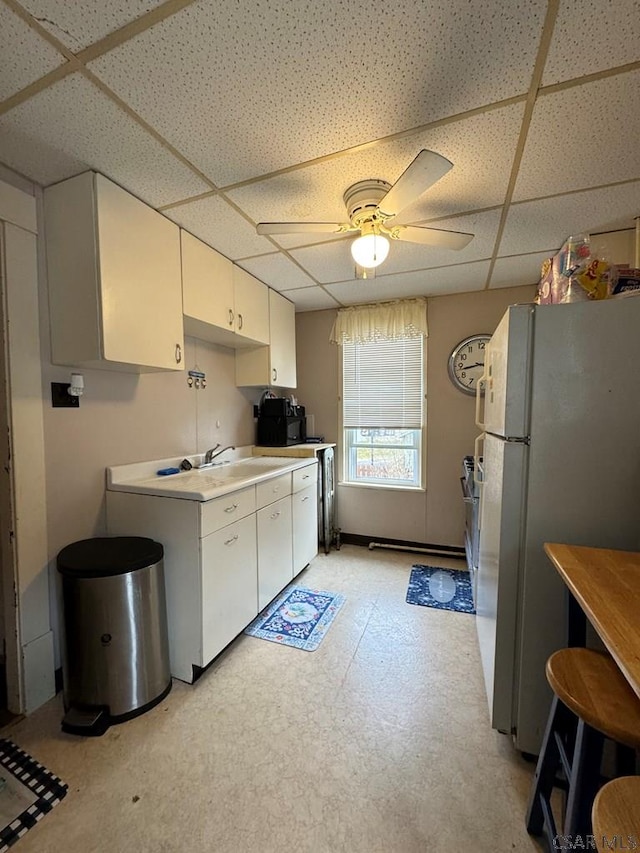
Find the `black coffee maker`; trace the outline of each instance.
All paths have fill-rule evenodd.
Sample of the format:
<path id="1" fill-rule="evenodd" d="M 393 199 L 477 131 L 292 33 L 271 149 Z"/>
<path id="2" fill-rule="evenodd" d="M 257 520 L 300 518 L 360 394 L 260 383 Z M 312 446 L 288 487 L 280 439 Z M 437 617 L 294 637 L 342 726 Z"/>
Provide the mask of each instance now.
<path id="1" fill-rule="evenodd" d="M 257 444 L 261 446 L 287 446 L 304 443 L 306 439 L 306 427 L 305 406 L 293 405 L 288 398 L 278 397 L 268 397 L 263 400 L 259 410 L 257 436 Z"/>

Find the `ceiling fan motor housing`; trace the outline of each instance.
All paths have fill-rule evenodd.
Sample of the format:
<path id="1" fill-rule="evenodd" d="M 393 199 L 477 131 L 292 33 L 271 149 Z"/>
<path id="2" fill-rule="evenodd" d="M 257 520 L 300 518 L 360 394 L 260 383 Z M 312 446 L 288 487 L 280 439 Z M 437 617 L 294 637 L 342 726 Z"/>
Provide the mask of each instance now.
<path id="1" fill-rule="evenodd" d="M 359 228 L 363 222 L 371 219 L 377 208 L 379 203 L 392 187 L 388 182 L 378 179 L 367 179 L 352 185 L 344 192 L 343 199 L 352 225 Z"/>

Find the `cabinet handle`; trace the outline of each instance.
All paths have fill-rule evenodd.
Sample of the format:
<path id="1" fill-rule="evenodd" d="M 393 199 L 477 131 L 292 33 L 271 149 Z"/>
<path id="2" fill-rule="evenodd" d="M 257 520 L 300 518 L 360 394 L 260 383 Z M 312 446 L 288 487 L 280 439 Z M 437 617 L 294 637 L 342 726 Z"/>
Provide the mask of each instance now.
<path id="1" fill-rule="evenodd" d="M 309 496 L 306 496 L 302 498 L 301 502 L 304 502 L 308 500 L 309 498 Z"/>
<path id="2" fill-rule="evenodd" d="M 238 533 L 231 538 L 225 541 L 224 543 L 227 547 L 228 546 L 232 545 L 234 542 L 238 540 Z"/>
<path id="3" fill-rule="evenodd" d="M 238 313 L 238 329 L 240 329 L 240 331 L 243 327 L 243 318 L 241 313 Z"/>
<path id="4" fill-rule="evenodd" d="M 272 369 L 273 376 L 273 380 L 274 382 L 277 381 L 277 369 L 275 368 Z"/>
<path id="5" fill-rule="evenodd" d="M 273 487 L 272 490 L 273 493 L 277 493 L 279 490 L 280 486 L 278 485 Z"/>
<path id="6" fill-rule="evenodd" d="M 231 326 L 233 325 L 234 317 L 234 313 L 232 309 L 228 309 L 229 319 L 229 325 Z"/>
<path id="7" fill-rule="evenodd" d="M 175 347 L 175 360 L 177 364 L 181 363 L 182 359 L 182 348 L 181 346 L 178 342 Z"/>
<path id="8" fill-rule="evenodd" d="M 235 511 L 238 507 L 237 503 L 229 506 L 224 509 L 225 513 L 231 513 Z"/>
<path id="9" fill-rule="evenodd" d="M 302 479 L 308 479 L 310 475 L 307 474 L 302 476 Z"/>
<path id="10" fill-rule="evenodd" d="M 277 512 L 272 513 L 270 517 L 273 519 L 274 519 L 278 518 L 281 514 L 281 511 L 277 511 Z"/>

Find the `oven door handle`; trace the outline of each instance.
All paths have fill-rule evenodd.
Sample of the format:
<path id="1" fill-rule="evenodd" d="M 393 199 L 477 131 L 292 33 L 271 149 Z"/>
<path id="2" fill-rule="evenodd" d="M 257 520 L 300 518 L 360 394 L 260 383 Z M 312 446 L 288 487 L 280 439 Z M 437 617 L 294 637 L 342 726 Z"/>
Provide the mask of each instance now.
<path id="1" fill-rule="evenodd" d="M 463 499 L 464 503 L 474 503 L 474 498 L 468 494 L 468 491 L 466 487 L 466 480 L 464 477 L 460 477 L 460 481 L 463 495 Z"/>

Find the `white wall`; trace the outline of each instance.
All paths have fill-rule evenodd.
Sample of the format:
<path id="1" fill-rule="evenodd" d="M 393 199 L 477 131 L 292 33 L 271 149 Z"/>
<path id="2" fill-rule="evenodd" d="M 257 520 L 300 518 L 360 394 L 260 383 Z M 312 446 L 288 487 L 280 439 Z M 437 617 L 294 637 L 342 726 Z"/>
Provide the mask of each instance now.
<path id="1" fill-rule="evenodd" d="M 440 545 L 463 546 L 464 513 L 459 481 L 463 456 L 473 452 L 473 443 L 477 430 L 474 423 L 474 399 L 456 390 L 448 378 L 447 363 L 451 350 L 462 339 L 474 333 L 492 333 L 508 304 L 532 301 L 536 287 L 528 286 L 427 299 L 429 334 L 426 344 L 427 379 L 427 479 L 425 492 L 413 492 L 340 485 L 337 490 L 338 526 L 345 532 L 375 538 L 381 537 Z M 339 368 L 338 347 L 328 342 L 336 311 L 329 311 L 299 313 L 296 318 L 298 373 L 297 396 L 315 418 L 315 432 L 329 441 L 338 441 L 338 418 Z"/>

